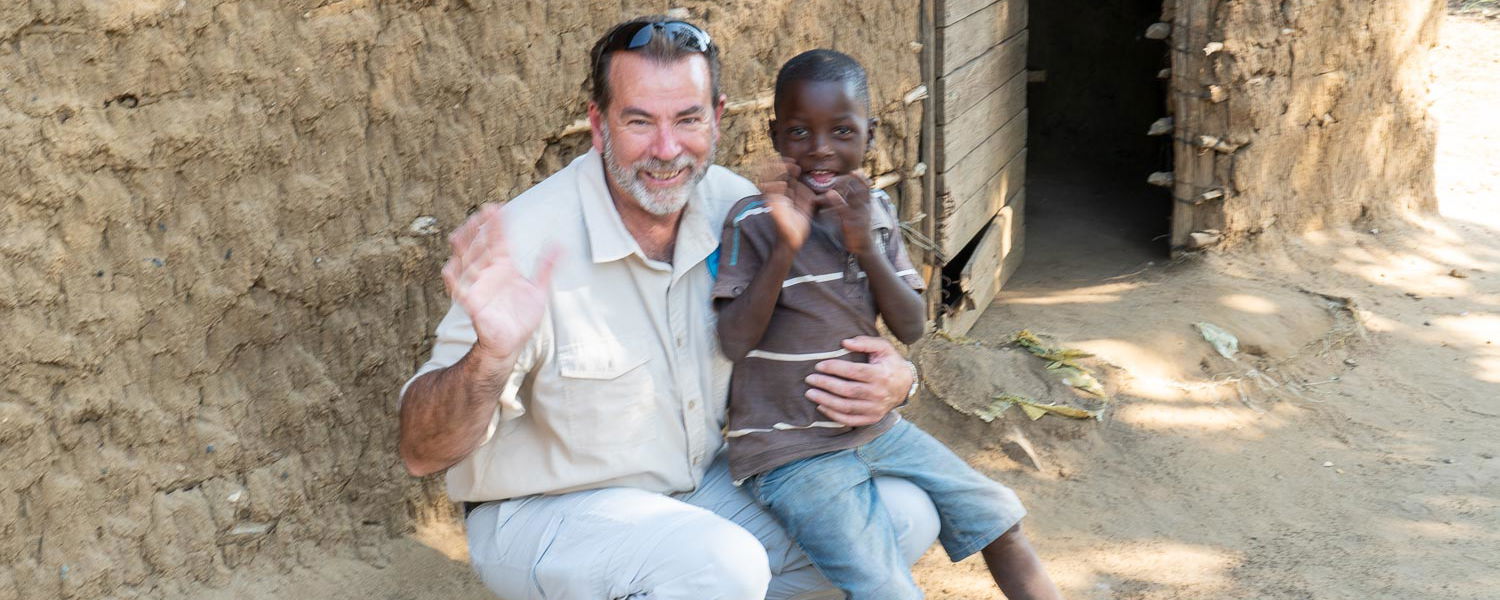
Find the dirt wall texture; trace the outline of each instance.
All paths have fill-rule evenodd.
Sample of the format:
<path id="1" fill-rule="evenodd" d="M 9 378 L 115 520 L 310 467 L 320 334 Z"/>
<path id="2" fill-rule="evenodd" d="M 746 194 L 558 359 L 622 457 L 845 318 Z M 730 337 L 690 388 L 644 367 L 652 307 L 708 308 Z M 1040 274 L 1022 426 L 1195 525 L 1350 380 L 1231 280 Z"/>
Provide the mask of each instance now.
<path id="1" fill-rule="evenodd" d="M 1289 0 L 1273 2 L 1246 0 L 1176 0 L 1176 10 L 1210 10 L 1212 31 L 1172 37 L 1174 43 L 1191 39 L 1201 47 L 1218 40 L 1223 49 L 1207 56 L 1207 73 L 1199 90 L 1216 97 L 1194 135 L 1209 134 L 1241 147 L 1215 160 L 1216 181 L 1226 187 L 1227 199 L 1202 206 L 1199 227 L 1217 227 L 1239 241 L 1271 228 L 1291 232 L 1380 221 L 1406 213 L 1436 211 L 1433 170 L 1436 124 L 1430 113 L 1428 57 L 1445 10 L 1442 0 Z"/>
<path id="2" fill-rule="evenodd" d="M 786 2 L 424 1 L 137 1 L 37 0 L 0 7 L 0 333 L 0 598 L 152 596 L 224 582 L 237 567 L 288 568 L 331 553 L 381 562 L 380 542 L 448 509 L 433 484 L 405 477 L 394 454 L 395 392 L 427 352 L 430 331 L 447 306 L 437 271 L 446 251 L 444 236 L 478 204 L 514 196 L 580 152 L 588 138 L 561 134 L 585 113 L 587 48 L 607 26 L 626 17 L 678 8 L 707 26 L 725 50 L 724 84 L 731 101 L 751 101 L 768 93 L 777 65 L 797 52 L 820 45 L 845 50 L 869 64 L 880 127 L 875 172 L 903 171 L 915 164 L 921 104 L 905 106 L 901 96 L 920 83 L 917 4 L 898 0 Z M 719 159 L 732 167 L 769 146 L 763 135 L 766 110 L 752 105 L 729 117 Z"/>

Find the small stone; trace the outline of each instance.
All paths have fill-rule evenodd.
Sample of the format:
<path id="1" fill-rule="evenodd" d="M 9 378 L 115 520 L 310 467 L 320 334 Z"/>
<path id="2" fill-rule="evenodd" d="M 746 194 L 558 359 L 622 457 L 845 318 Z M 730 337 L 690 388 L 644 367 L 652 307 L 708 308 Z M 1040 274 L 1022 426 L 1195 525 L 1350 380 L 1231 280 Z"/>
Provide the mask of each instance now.
<path id="1" fill-rule="evenodd" d="M 1344 474 L 1344 471 L 1341 469 L 1335 469 L 1335 472 L 1338 474 Z"/>
<path id="2" fill-rule="evenodd" d="M 216 452 L 216 447 L 212 444 L 208 444 L 205 448 L 205 453 L 212 454 Z"/>
<path id="3" fill-rule="evenodd" d="M 1423 324 L 1425 326 L 1430 326 L 1433 324 L 1429 321 L 1424 321 Z"/>
<path id="4" fill-rule="evenodd" d="M 1463 279 L 1464 278 L 1469 278 L 1468 274 L 1458 269 L 1454 269 L 1449 272 L 1449 274 L 1451 277 Z"/>
<path id="5" fill-rule="evenodd" d="M 232 503 L 238 502 L 241 498 L 243 494 L 243 490 L 237 490 L 232 492 L 227 496 L 227 500 Z"/>
<path id="6" fill-rule="evenodd" d="M 1353 358 L 1346 358 L 1343 362 L 1347 365 L 1352 367 L 1354 366 L 1358 366 L 1358 362 Z"/>
<path id="7" fill-rule="evenodd" d="M 1370 235 L 1371 234 L 1379 234 L 1380 230 L 1377 228 L 1373 228 L 1369 230 Z"/>
<path id="8" fill-rule="evenodd" d="M 1450 458 L 1445 458 L 1441 461 L 1446 464 L 1456 464 L 1457 460 Z"/>
<path id="9" fill-rule="evenodd" d="M 1326 468 L 1333 467 L 1334 463 L 1330 461 L 1326 461 L 1321 465 Z"/>
<path id="10" fill-rule="evenodd" d="M 439 233 L 437 218 L 432 216 L 420 216 L 413 220 L 408 229 L 413 234 L 421 236 L 430 236 Z"/>

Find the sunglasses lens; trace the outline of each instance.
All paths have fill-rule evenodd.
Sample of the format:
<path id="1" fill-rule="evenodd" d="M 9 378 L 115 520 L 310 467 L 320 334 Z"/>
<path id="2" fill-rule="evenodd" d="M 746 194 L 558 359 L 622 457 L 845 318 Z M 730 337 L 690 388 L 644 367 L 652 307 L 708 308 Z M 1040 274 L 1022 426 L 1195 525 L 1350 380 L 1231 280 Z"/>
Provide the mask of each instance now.
<path id="1" fill-rule="evenodd" d="M 699 52 L 705 52 L 709 49 L 710 41 L 707 33 L 693 25 L 682 21 L 672 21 L 663 23 L 642 23 L 638 29 L 631 35 L 624 49 L 636 49 L 647 45 L 659 29 L 676 44 L 683 48 Z"/>

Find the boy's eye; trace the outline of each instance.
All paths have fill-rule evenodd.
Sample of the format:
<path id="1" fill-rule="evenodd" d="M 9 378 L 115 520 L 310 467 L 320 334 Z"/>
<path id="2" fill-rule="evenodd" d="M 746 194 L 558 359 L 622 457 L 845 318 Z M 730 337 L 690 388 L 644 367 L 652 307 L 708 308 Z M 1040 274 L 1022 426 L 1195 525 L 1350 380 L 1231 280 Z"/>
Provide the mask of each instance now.
<path id="1" fill-rule="evenodd" d="M 841 136 L 847 136 L 853 134 L 853 129 L 847 126 L 837 126 L 834 130 L 834 134 Z"/>
<path id="2" fill-rule="evenodd" d="M 788 129 L 788 134 L 794 138 L 799 138 L 806 137 L 807 133 L 806 129 L 802 127 L 792 127 Z"/>

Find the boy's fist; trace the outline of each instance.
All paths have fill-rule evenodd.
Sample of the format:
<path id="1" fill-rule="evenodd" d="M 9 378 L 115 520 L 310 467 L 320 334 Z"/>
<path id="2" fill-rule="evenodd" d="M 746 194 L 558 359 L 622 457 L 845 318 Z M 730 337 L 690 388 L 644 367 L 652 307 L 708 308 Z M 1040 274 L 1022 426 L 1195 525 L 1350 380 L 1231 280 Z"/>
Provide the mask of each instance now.
<path id="1" fill-rule="evenodd" d="M 793 253 L 800 250 L 810 231 L 812 215 L 817 198 L 810 188 L 800 180 L 800 169 L 792 159 L 783 158 L 778 161 L 769 161 L 760 167 L 760 176 L 757 184 L 770 211 L 781 239 Z"/>
<path id="2" fill-rule="evenodd" d="M 870 211 L 870 183 L 860 170 L 848 175 L 839 176 L 822 199 L 824 206 L 834 211 L 839 218 L 846 250 L 852 254 L 859 255 L 869 252 L 873 246 Z"/>

